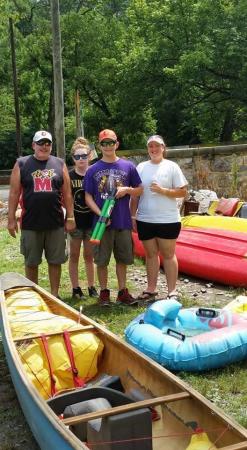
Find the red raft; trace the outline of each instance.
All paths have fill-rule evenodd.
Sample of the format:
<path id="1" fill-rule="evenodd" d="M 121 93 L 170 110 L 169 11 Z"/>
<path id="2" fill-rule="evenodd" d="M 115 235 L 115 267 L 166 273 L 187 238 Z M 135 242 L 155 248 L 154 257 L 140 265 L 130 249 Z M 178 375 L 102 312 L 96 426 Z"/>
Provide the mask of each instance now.
<path id="1" fill-rule="evenodd" d="M 247 233 L 219 229 L 187 227 L 181 230 L 176 247 L 176 251 L 179 267 L 179 271 L 186 274 L 213 281 L 228 285 L 236 286 L 247 287 Z M 133 233 L 134 247 L 135 255 L 144 259 L 145 255 L 143 246 L 136 233 Z M 163 263 L 161 256 L 161 266 Z"/>

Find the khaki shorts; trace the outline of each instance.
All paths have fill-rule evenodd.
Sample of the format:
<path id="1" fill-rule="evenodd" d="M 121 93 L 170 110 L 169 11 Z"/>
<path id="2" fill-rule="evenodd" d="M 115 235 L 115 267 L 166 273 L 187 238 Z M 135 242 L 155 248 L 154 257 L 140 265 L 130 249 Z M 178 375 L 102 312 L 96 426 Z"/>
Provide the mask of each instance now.
<path id="1" fill-rule="evenodd" d="M 25 230 L 21 230 L 20 252 L 24 255 L 25 261 L 25 265 L 29 267 L 35 266 L 39 265 L 42 261 L 42 257 L 43 251 L 48 264 L 59 265 L 65 263 L 67 259 L 66 239 L 66 235 L 63 228 L 59 228 L 59 229 L 43 231 Z"/>
<path id="2" fill-rule="evenodd" d="M 107 266 L 110 260 L 112 252 L 117 263 L 121 263 L 126 265 L 130 265 L 134 263 L 133 252 L 133 243 L 131 234 L 131 230 L 122 230 L 106 229 L 99 245 L 94 245 L 94 262 L 99 266 Z"/>

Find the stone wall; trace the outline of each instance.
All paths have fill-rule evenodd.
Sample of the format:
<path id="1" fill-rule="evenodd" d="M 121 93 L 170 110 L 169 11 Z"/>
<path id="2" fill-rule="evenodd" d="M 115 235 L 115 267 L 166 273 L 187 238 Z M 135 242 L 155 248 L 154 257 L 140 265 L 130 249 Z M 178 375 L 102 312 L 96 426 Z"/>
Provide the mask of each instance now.
<path id="1" fill-rule="evenodd" d="M 168 158 L 178 163 L 189 182 L 189 188 L 197 190 L 200 189 L 207 189 L 215 191 L 219 197 L 239 197 L 247 202 L 247 144 L 232 145 L 213 147 L 173 148 L 167 150 L 167 158 Z M 143 153 L 129 158 L 136 164 L 147 159 L 147 153 Z"/>
<path id="2" fill-rule="evenodd" d="M 189 182 L 189 188 L 194 190 L 203 189 L 207 189 L 215 191 L 219 197 L 223 196 L 228 197 L 239 197 L 247 202 L 247 144 L 234 145 L 211 147 L 177 148 L 172 148 L 167 150 L 167 158 L 171 159 L 179 164 Z M 119 156 L 123 155 L 134 162 L 136 164 L 147 159 L 147 151 L 142 149 L 142 150 L 118 152 Z M 0 171 L 0 184 L 8 184 L 10 171 Z"/>

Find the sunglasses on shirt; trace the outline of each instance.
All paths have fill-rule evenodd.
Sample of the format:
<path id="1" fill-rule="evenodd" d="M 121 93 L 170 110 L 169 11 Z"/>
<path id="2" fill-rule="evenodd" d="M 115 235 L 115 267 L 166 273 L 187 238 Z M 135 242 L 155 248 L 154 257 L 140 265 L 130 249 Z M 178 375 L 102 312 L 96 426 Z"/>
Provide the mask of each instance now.
<path id="1" fill-rule="evenodd" d="M 102 141 L 101 143 L 100 141 L 100 146 L 105 147 L 110 146 L 108 147 L 113 147 L 116 143 L 116 141 Z"/>
<path id="2" fill-rule="evenodd" d="M 77 155 L 73 155 L 73 159 L 77 160 L 75 161 L 81 160 L 79 159 L 86 160 L 88 158 L 89 154 L 75 154 Z"/>

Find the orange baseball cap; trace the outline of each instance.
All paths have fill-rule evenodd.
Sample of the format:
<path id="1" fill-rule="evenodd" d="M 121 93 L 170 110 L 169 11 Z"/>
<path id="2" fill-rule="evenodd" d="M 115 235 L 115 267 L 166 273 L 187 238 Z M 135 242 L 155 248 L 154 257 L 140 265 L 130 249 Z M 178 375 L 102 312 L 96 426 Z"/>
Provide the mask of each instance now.
<path id="1" fill-rule="evenodd" d="M 99 134 L 99 142 L 103 141 L 105 139 L 110 139 L 116 141 L 117 141 L 117 136 L 113 130 L 107 129 L 102 130 Z"/>

